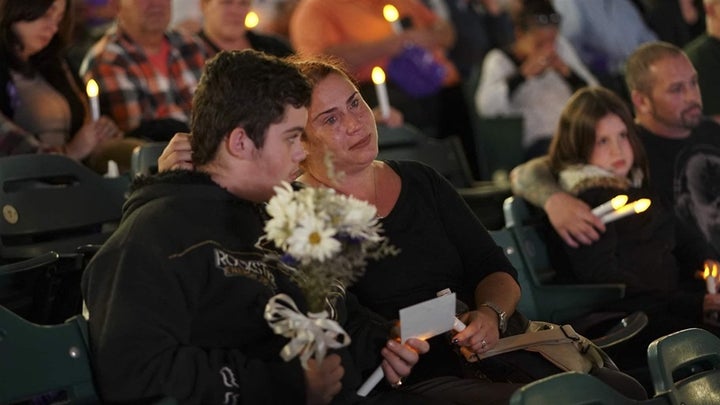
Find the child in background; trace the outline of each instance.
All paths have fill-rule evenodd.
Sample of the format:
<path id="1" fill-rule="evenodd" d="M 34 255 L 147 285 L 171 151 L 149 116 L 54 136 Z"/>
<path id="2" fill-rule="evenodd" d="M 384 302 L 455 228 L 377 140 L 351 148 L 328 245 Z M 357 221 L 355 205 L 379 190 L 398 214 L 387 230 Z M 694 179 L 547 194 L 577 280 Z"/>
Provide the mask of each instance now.
<path id="1" fill-rule="evenodd" d="M 704 260 L 711 258 L 709 246 L 684 246 L 683 241 L 676 238 L 676 223 L 671 212 L 666 210 L 650 193 L 648 185 L 650 179 L 645 151 L 637 135 L 629 108 L 615 93 L 600 87 L 587 87 L 576 91 L 563 110 L 549 151 L 550 165 L 562 188 L 594 207 L 606 202 L 619 194 L 626 194 L 630 202 L 649 197 L 653 203 L 645 212 L 620 219 L 606 225 L 606 232 L 592 245 L 573 248 L 563 243 L 571 266 L 569 278 L 584 283 L 625 283 L 627 288 L 625 298 L 614 304 L 616 310 L 629 311 L 641 310 L 648 314 L 650 321 L 648 326 L 634 341 L 626 356 L 613 355 L 613 359 L 633 358 L 639 362 L 629 367 L 645 364 L 645 349 L 650 341 L 667 333 L 690 327 L 703 327 L 719 332 L 703 323 L 703 313 L 720 310 L 718 295 L 705 293 L 702 282 L 691 277 L 702 268 Z"/>

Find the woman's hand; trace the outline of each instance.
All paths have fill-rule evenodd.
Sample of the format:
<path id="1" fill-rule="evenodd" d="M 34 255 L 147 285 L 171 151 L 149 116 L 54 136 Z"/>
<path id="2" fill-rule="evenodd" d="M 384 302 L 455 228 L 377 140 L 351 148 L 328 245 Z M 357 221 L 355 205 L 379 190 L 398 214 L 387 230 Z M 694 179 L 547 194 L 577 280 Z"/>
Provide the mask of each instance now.
<path id="1" fill-rule="evenodd" d="M 410 374 L 412 367 L 416 364 L 419 359 L 419 354 L 423 354 L 429 352 L 429 344 L 422 340 L 411 338 L 402 344 L 395 340 L 388 340 L 386 345 L 381 351 L 383 358 L 381 365 L 385 378 L 392 386 L 396 387 L 402 384 L 402 378 L 406 377 Z"/>
<path id="2" fill-rule="evenodd" d="M 522 63 L 519 68 L 521 75 L 528 79 L 541 74 L 550 67 L 551 61 L 551 53 L 537 51 L 530 54 Z"/>
<path id="3" fill-rule="evenodd" d="M 569 77 L 571 73 L 572 73 L 570 69 L 560 57 L 556 52 L 552 52 L 549 56 L 549 63 L 548 61 L 549 66 L 560 74 L 564 77 Z"/>
<path id="4" fill-rule="evenodd" d="M 158 159 L 158 171 L 161 172 L 180 169 L 193 170 L 194 168 L 192 161 L 192 150 L 190 140 L 190 134 L 186 133 L 176 133 L 170 141 Z"/>
<path id="5" fill-rule="evenodd" d="M 453 340 L 454 343 L 460 346 L 466 347 L 475 353 L 483 353 L 489 350 L 496 345 L 499 339 L 498 316 L 491 308 L 481 307 L 479 310 L 471 311 L 461 315 L 459 319 L 466 324 L 466 328 L 462 331 L 456 334 Z"/>
<path id="6" fill-rule="evenodd" d="M 97 145 L 107 140 L 122 137 L 122 133 L 111 119 L 105 116 L 101 116 L 98 120 L 89 122 L 83 125 L 80 129 L 65 146 L 65 153 L 67 156 L 77 160 L 83 160 L 93 152 Z"/>
<path id="7" fill-rule="evenodd" d="M 704 296 L 703 305 L 703 312 L 720 312 L 720 294 L 714 293 L 716 294 L 709 294 L 709 293 Z"/>

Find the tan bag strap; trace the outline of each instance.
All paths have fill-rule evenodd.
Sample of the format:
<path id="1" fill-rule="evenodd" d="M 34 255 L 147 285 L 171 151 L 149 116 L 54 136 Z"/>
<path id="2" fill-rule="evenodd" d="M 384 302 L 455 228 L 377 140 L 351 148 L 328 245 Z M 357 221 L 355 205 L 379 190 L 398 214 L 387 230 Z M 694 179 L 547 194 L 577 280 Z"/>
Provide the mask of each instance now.
<path id="1" fill-rule="evenodd" d="M 542 322 L 532 321 L 526 332 L 520 334 L 499 339 L 498 343 L 491 349 L 481 354 L 475 354 L 478 359 L 484 359 L 497 355 L 537 345 L 542 345 L 572 343 L 576 345 L 581 352 L 585 352 L 589 343 L 586 339 L 580 335 L 569 325 L 558 325 Z M 538 327 L 542 328 L 542 330 L 532 331 Z"/>

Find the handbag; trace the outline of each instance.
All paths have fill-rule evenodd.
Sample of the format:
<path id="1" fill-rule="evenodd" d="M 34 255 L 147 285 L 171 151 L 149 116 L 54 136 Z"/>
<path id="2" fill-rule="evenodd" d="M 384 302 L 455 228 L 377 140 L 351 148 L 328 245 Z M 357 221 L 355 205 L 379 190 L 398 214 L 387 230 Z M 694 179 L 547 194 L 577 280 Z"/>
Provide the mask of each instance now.
<path id="1" fill-rule="evenodd" d="M 575 371 L 583 373 L 589 373 L 593 367 L 602 367 L 606 365 L 606 355 L 588 339 L 578 333 L 569 325 L 561 325 L 540 321 L 530 321 L 528 328 L 525 333 L 501 338 L 493 348 L 481 354 L 472 353 L 473 360 L 467 359 L 472 362 L 492 357 L 501 354 L 517 350 L 524 350 L 537 353 L 559 368 L 564 371 Z"/>
<path id="2" fill-rule="evenodd" d="M 527 325 L 524 331 L 508 336 L 502 337 L 492 349 L 480 354 L 475 353 L 464 347 L 459 350 L 467 362 L 466 368 L 469 373 L 483 376 L 493 381 L 503 382 L 525 383 L 565 371 L 574 371 L 587 374 L 602 367 L 617 370 L 617 367 L 607 354 L 588 339 L 578 333 L 569 325 L 558 325 L 550 322 L 525 320 L 522 324 Z"/>

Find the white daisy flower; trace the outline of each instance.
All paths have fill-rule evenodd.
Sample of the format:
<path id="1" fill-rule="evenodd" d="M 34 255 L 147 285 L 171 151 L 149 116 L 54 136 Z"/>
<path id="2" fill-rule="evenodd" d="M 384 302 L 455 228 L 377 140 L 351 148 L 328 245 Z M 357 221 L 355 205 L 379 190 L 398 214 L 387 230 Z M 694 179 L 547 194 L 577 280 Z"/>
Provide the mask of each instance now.
<path id="1" fill-rule="evenodd" d="M 300 219 L 298 226 L 287 240 L 287 250 L 289 254 L 304 263 L 314 260 L 321 262 L 332 257 L 340 251 L 342 247 L 340 242 L 334 238 L 336 231 L 334 228 L 326 226 L 325 222 L 315 217 L 307 216 Z"/>
<path id="2" fill-rule="evenodd" d="M 372 205 L 360 200 L 354 199 L 348 199 L 345 203 L 344 209 L 342 213 L 343 217 L 340 221 L 342 224 L 342 232 L 347 234 L 354 238 L 359 238 L 376 241 L 380 240 L 376 229 L 377 225 L 376 208 Z"/>
<path id="3" fill-rule="evenodd" d="M 287 238 L 292 234 L 292 230 L 296 227 L 300 209 L 298 205 L 294 200 L 294 191 L 289 183 L 283 182 L 281 186 L 277 186 L 274 188 L 276 195 L 270 200 L 266 206 L 266 212 L 272 217 L 265 225 L 264 229 L 266 234 L 266 238 L 272 241 L 277 247 L 282 248 L 285 246 Z"/>

